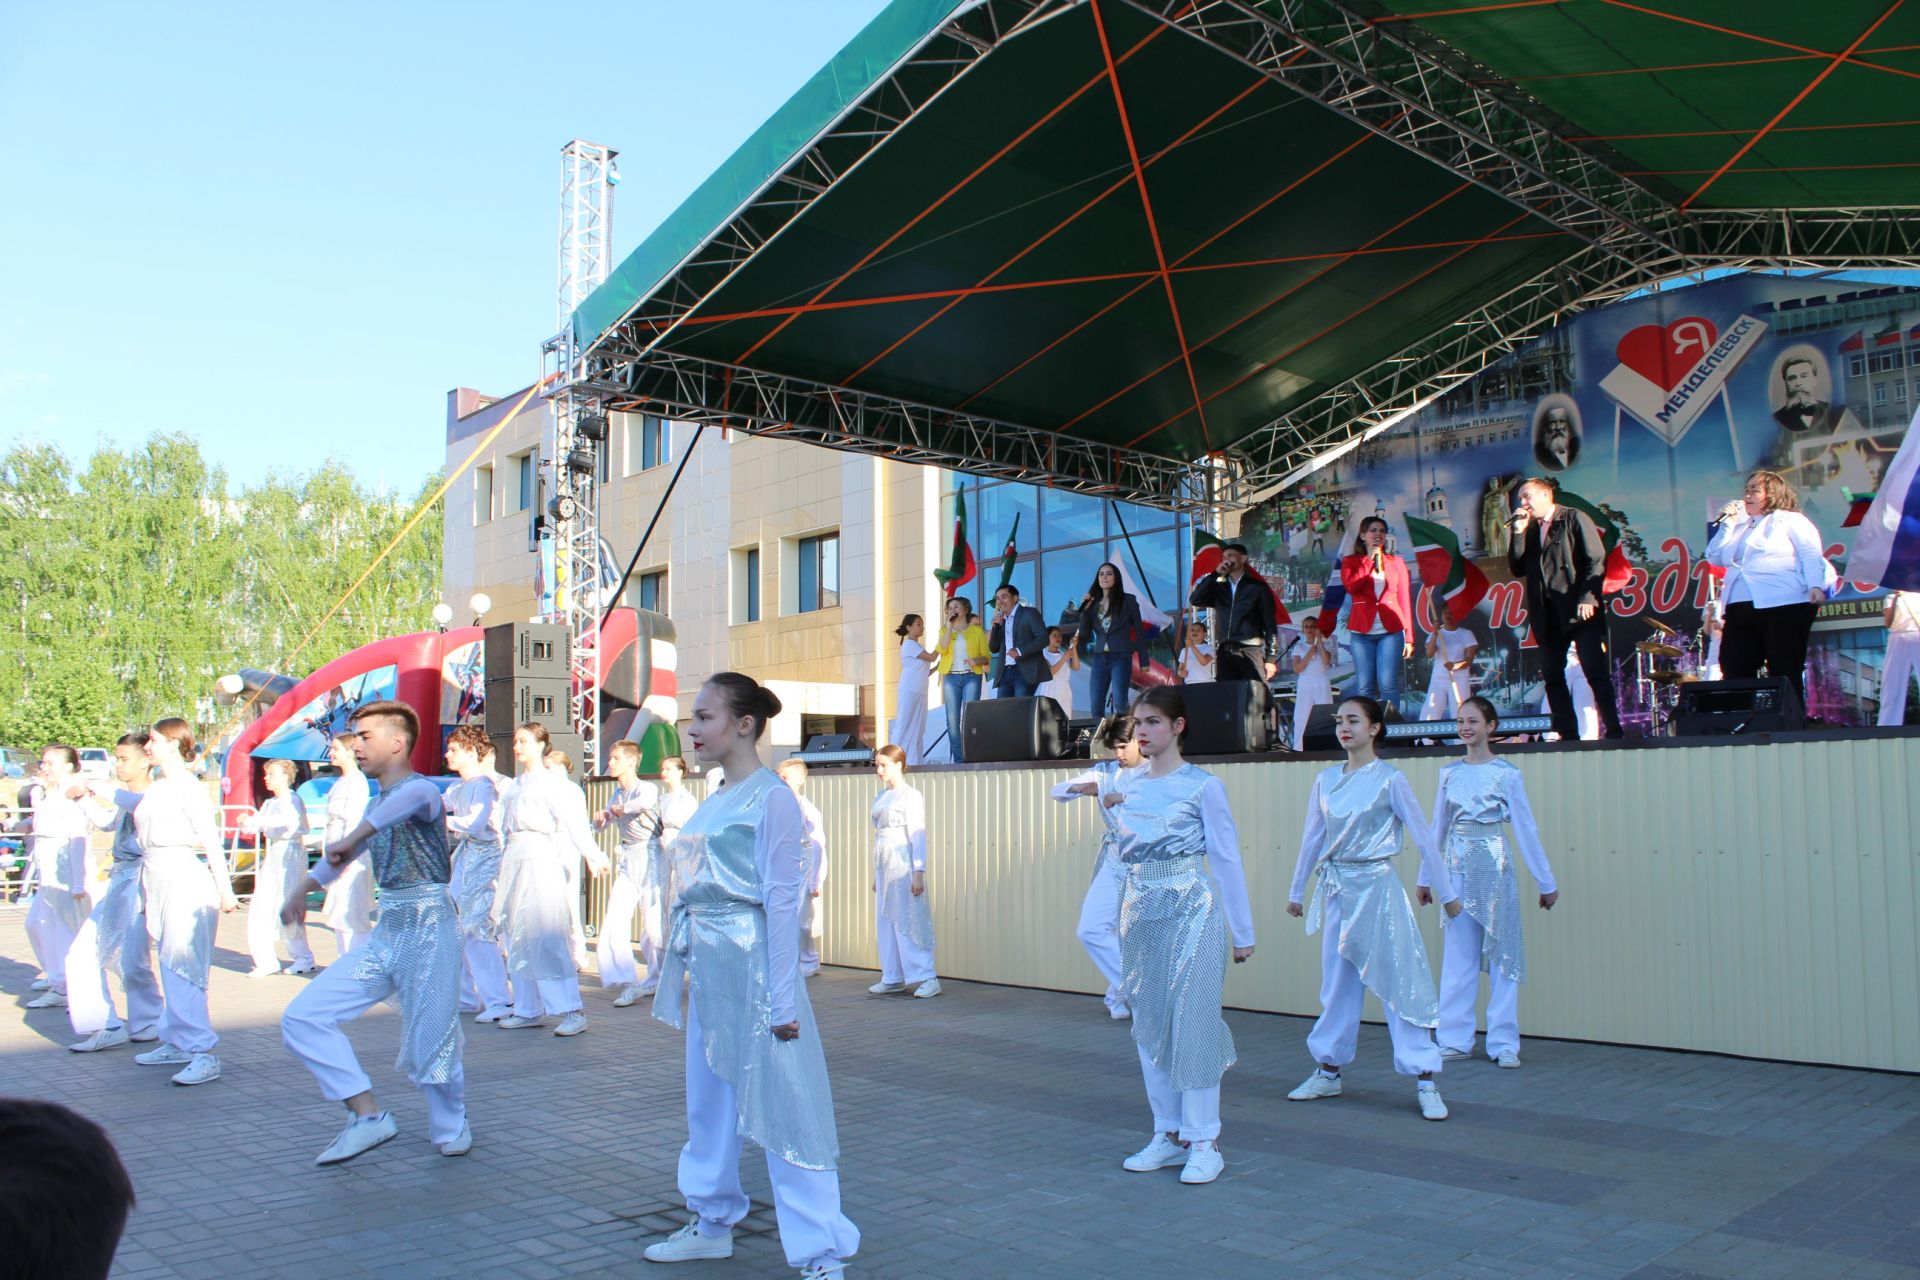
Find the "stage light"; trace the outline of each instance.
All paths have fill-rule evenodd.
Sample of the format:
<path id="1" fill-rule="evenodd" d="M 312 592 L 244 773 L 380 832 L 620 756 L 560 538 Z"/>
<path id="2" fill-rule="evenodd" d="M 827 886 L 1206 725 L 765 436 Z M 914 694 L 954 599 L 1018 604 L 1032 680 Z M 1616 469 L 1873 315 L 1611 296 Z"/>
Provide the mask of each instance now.
<path id="1" fill-rule="evenodd" d="M 597 444 L 606 440 L 608 432 L 608 420 L 604 413 L 594 412 L 580 418 L 577 427 L 578 438 Z"/>
<path id="2" fill-rule="evenodd" d="M 610 156 L 606 171 L 606 181 L 609 186 L 617 186 L 622 179 L 617 166 Z"/>
<path id="3" fill-rule="evenodd" d="M 567 453 L 566 463 L 568 470 L 578 475 L 591 476 L 597 468 L 594 451 L 590 445 L 577 445 Z"/>
<path id="4" fill-rule="evenodd" d="M 431 611 L 431 617 L 436 627 L 441 631 L 445 631 L 454 617 L 453 609 L 443 601 L 436 604 Z"/>

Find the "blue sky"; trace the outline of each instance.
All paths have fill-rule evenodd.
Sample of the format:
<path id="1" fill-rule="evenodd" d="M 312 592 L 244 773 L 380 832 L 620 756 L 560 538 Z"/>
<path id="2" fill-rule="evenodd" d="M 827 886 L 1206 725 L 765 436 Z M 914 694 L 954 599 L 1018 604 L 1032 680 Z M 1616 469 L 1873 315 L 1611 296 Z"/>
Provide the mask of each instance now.
<path id="1" fill-rule="evenodd" d="M 616 255 L 624 255 L 778 105 L 884 6 L 881 0 L 702 0 L 698 3 L 336 3 L 302 6 L 193 0 L 167 5 L 124 2 L 0 5 L 0 358 L 0 442 L 49 439 L 82 456 L 101 438 L 134 443 L 162 430 L 192 433 L 238 479 L 344 458 L 368 480 L 409 489 L 442 464 L 445 391 L 459 384 L 499 393 L 536 376 L 539 343 L 554 327 L 559 148 L 577 135 L 622 152 L 614 218 Z M 569 29 L 581 49 L 598 74 L 568 69 Z"/>

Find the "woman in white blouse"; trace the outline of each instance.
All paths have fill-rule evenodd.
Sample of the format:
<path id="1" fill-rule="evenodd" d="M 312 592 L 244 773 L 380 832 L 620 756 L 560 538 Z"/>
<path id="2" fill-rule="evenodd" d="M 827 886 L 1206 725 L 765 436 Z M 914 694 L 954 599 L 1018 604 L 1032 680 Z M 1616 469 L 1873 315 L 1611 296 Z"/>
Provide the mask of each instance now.
<path id="1" fill-rule="evenodd" d="M 1748 476 L 1742 503 L 1729 503 L 1722 512 L 1706 554 L 1709 563 L 1726 571 L 1720 654 L 1721 673 L 1730 680 L 1757 677 L 1763 664 L 1770 675 L 1785 677 L 1805 705 L 1803 673 L 1811 628 L 1819 605 L 1825 600 L 1826 568 L 1822 536 L 1810 520 L 1798 510 L 1797 494 L 1778 472 L 1758 470 Z"/>
<path id="2" fill-rule="evenodd" d="M 1053 698 L 1069 720 L 1074 717 L 1074 700 L 1072 684 L 1072 673 L 1081 667 L 1076 643 L 1072 645 L 1064 645 L 1062 628 L 1056 626 L 1048 628 L 1048 642 L 1044 654 L 1049 670 L 1049 678 L 1035 689 L 1036 696 Z"/>

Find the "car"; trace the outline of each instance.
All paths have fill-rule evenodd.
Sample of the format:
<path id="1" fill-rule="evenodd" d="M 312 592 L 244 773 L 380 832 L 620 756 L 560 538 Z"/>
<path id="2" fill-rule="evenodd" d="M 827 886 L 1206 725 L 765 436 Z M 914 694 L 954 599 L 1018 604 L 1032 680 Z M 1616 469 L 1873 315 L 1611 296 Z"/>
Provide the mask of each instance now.
<path id="1" fill-rule="evenodd" d="M 84 778 L 103 780 L 110 777 L 113 761 L 113 755 L 107 748 L 79 748 L 77 753 L 80 759 L 79 771 Z"/>

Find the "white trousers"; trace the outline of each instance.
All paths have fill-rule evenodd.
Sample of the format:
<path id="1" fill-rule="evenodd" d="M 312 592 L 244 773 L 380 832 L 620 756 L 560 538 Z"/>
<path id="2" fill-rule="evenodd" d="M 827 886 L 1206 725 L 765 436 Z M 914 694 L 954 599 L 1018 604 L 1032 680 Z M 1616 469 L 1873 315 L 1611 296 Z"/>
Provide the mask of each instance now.
<path id="1" fill-rule="evenodd" d="M 511 1008 L 513 1001 L 506 966 L 505 956 L 498 941 L 463 937 L 463 954 L 462 1006 L 474 1011 Z"/>
<path id="2" fill-rule="evenodd" d="M 1092 962 L 1108 983 L 1105 1001 L 1111 1009 L 1118 1003 L 1122 976 L 1121 953 L 1117 930 L 1120 905 L 1125 883 L 1124 867 L 1115 857 L 1103 856 L 1093 874 L 1082 904 L 1076 935 Z"/>
<path id="3" fill-rule="evenodd" d="M 163 965 L 158 971 L 165 1004 L 155 1028 L 161 1041 L 193 1053 L 210 1053 L 218 1043 L 218 1035 L 211 1029 L 207 990 Z"/>
<path id="4" fill-rule="evenodd" d="M 1339 952 L 1340 908 L 1336 894 L 1323 898 L 1321 939 L 1323 972 L 1320 995 L 1323 1011 L 1307 1037 L 1307 1047 L 1317 1063 L 1338 1068 L 1350 1062 L 1355 1055 L 1366 988 L 1358 969 Z M 1441 1072 L 1441 1059 L 1431 1031 L 1384 1010 L 1392 1041 L 1395 1071 L 1410 1076 Z"/>
<path id="5" fill-rule="evenodd" d="M 162 994 L 151 963 L 151 945 L 143 915 L 134 917 L 118 966 L 128 1005 L 128 1021 L 124 1025 L 115 1008 L 106 975 L 100 963 L 96 925 L 92 918 L 82 925 L 65 959 L 68 984 L 68 1015 L 75 1034 L 85 1037 L 103 1029 L 128 1025 L 134 1033 L 153 1030 L 163 1014 Z"/>
<path id="6" fill-rule="evenodd" d="M 274 891 L 277 886 L 262 894 L 257 886 L 248 906 L 247 929 L 248 947 L 255 970 L 272 970 L 280 968 L 278 949 L 283 942 L 295 967 L 311 967 L 315 962 L 307 939 L 303 914 L 290 929 L 284 928 L 278 917 L 284 899 L 278 899 Z"/>
<path id="7" fill-rule="evenodd" d="M 800 928 L 799 967 L 803 976 L 810 976 L 819 970 L 821 963 L 818 947 L 818 924 L 821 911 L 818 893 L 810 893 L 802 899 Z"/>
<path id="8" fill-rule="evenodd" d="M 896 928 L 883 911 L 879 910 L 876 897 L 876 935 L 883 982 L 918 985 L 936 976 L 933 949 L 917 946 L 912 939 Z"/>
<path id="9" fill-rule="evenodd" d="M 639 904 L 639 890 L 624 875 L 615 875 L 609 892 L 605 914 L 598 935 L 597 950 L 600 984 L 604 987 L 638 985 L 639 976 L 634 960 L 632 937 L 634 916 Z M 649 973 L 653 973 L 653 963 L 649 960 Z"/>
<path id="10" fill-rule="evenodd" d="M 1177 1133 L 1180 1139 L 1188 1142 L 1217 1139 L 1221 1131 L 1220 1112 L 1221 1089 L 1218 1085 L 1203 1089 L 1175 1090 L 1167 1074 L 1152 1063 L 1145 1049 L 1136 1043 L 1146 1089 L 1153 1115 L 1153 1127 L 1156 1132 Z"/>
<path id="11" fill-rule="evenodd" d="M 584 970 L 587 966 L 587 952 L 581 905 L 581 890 L 584 859 L 579 854 L 568 854 L 561 857 L 567 886 L 567 904 L 570 926 L 571 946 L 577 969 Z"/>
<path id="12" fill-rule="evenodd" d="M 1463 911 L 1459 916 L 1444 920 L 1438 1042 L 1441 1047 L 1452 1048 L 1471 1054 L 1476 1027 L 1475 1008 L 1480 986 L 1480 961 L 1484 931 L 1479 922 Z M 1517 1019 L 1518 986 L 1495 968 L 1488 974 L 1490 991 L 1487 1009 L 1486 1053 L 1495 1060 L 1504 1052 L 1519 1053 L 1520 1041 Z"/>
<path id="13" fill-rule="evenodd" d="M 52 990 L 65 993 L 68 987 L 67 958 L 77 934 L 88 914 L 87 900 L 64 888 L 43 883 L 35 892 L 26 916 L 25 927 L 30 945 L 40 969 L 45 973 Z"/>
<path id="14" fill-rule="evenodd" d="M 582 999 L 577 975 L 555 980 L 510 979 L 513 1012 L 517 1017 L 530 1018 L 564 1015 L 582 1009 Z"/>
<path id="15" fill-rule="evenodd" d="M 1293 749 L 1297 751 L 1304 750 L 1304 742 L 1308 723 L 1315 705 L 1326 705 L 1326 703 L 1296 697 L 1293 721 Z"/>
<path id="16" fill-rule="evenodd" d="M 733 1087 L 713 1072 L 707 1061 L 695 1002 L 689 999 L 685 1035 L 686 1101 L 689 1135 L 678 1162 L 678 1185 L 704 1236 L 719 1236 L 745 1217 L 751 1206 L 738 1178 L 742 1141 L 738 1128 L 737 1096 Z M 788 1263 L 796 1268 L 850 1257 L 859 1249 L 860 1232 L 842 1212 L 837 1171 L 803 1169 L 770 1152 L 765 1152 L 780 1238 Z"/>
<path id="17" fill-rule="evenodd" d="M 1420 719 L 1428 721 L 1454 717 L 1463 703 L 1472 693 L 1468 670 L 1448 671 L 1435 658 L 1435 667 L 1430 679 L 1427 695 L 1420 714 Z"/>
<path id="18" fill-rule="evenodd" d="M 367 937 L 372 928 L 374 903 L 372 878 L 367 858 L 362 857 L 350 862 L 335 881 L 327 888 L 323 908 L 323 917 L 335 932 L 338 955 L 342 958 Z"/>
<path id="19" fill-rule="evenodd" d="M 288 1006 L 282 1018 L 282 1034 L 285 1047 L 313 1073 L 326 1099 L 341 1101 L 373 1088 L 340 1025 L 357 1018 L 389 997 L 394 989 L 391 979 L 363 982 L 354 977 L 354 966 L 335 963 L 306 985 Z M 427 1105 L 429 1139 L 444 1144 L 458 1137 L 465 1122 L 463 1065 L 456 1059 L 452 1080 L 444 1084 L 419 1084 Z"/>
<path id="20" fill-rule="evenodd" d="M 1886 655 L 1881 688 L 1878 722 L 1879 726 L 1897 726 L 1903 723 L 1910 680 L 1920 676 L 1920 633 L 1906 632 L 1889 632 L 1887 636 Z"/>

